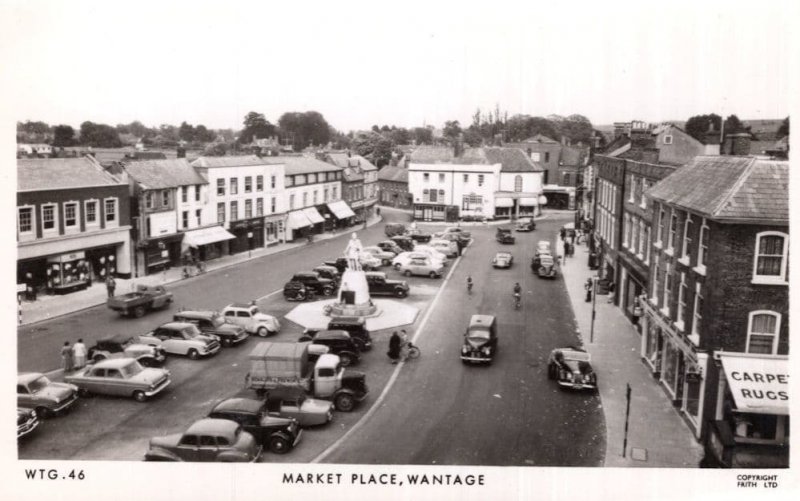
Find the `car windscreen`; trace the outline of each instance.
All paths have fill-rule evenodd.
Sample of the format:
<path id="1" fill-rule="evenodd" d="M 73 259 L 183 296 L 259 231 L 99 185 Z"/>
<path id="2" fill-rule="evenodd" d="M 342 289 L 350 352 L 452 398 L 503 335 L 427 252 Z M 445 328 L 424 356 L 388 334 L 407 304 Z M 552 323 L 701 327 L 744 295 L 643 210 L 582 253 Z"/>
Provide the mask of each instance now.
<path id="1" fill-rule="evenodd" d="M 565 360 L 569 360 L 581 362 L 589 362 L 591 357 L 589 353 L 573 351 L 564 351 L 563 354 Z"/>
<path id="2" fill-rule="evenodd" d="M 476 328 L 474 327 L 470 329 L 467 337 L 469 341 L 478 342 L 483 342 L 487 341 L 490 337 L 490 333 L 488 329 L 482 328 Z"/>
<path id="3" fill-rule="evenodd" d="M 125 378 L 129 378 L 134 376 L 140 373 L 144 370 L 142 366 L 136 361 L 133 361 L 128 364 L 120 368 L 122 373 Z"/>
<path id="4" fill-rule="evenodd" d="M 219 327 L 226 323 L 226 321 L 223 316 L 218 315 L 214 315 L 211 317 L 211 321 L 214 327 Z"/>
<path id="5" fill-rule="evenodd" d="M 185 334 L 185 338 L 192 338 L 197 336 L 201 334 L 201 333 L 198 328 L 194 325 L 188 325 L 181 330 L 182 333 Z"/>
<path id="6" fill-rule="evenodd" d="M 49 379 L 45 376 L 41 376 L 33 381 L 28 385 L 30 392 L 33 393 L 37 392 L 46 388 L 50 383 Z"/>

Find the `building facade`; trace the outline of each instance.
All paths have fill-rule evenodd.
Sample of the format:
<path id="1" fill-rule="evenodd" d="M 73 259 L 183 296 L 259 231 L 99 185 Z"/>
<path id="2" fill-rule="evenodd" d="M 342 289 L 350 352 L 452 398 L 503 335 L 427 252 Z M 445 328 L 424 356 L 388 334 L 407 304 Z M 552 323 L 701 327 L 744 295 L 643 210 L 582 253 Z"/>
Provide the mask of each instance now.
<path id="1" fill-rule="evenodd" d="M 788 379 L 789 321 L 788 296 L 788 162 L 762 160 L 751 157 L 725 157 L 701 156 L 677 171 L 646 192 L 654 204 L 650 283 L 643 304 L 642 357 L 695 434 L 707 447 L 707 457 L 729 467 L 787 467 L 789 450 Z"/>
<path id="2" fill-rule="evenodd" d="M 333 227 L 336 222 L 344 222 L 356 215 L 341 199 L 342 189 L 342 169 L 332 164 L 308 156 L 283 156 L 269 159 L 281 162 L 285 165 L 285 183 L 284 202 L 287 212 L 285 227 L 285 240 L 289 241 L 323 232 L 328 227 Z"/>
<path id="3" fill-rule="evenodd" d="M 606 282 L 618 280 L 619 262 L 619 255 L 621 243 L 621 232 L 623 217 L 623 200 L 625 184 L 625 160 L 620 158 L 596 156 L 594 160 L 595 178 L 595 202 L 593 218 L 594 222 L 594 241 L 592 245 L 598 255 L 599 277 Z"/>
<path id="4" fill-rule="evenodd" d="M 375 206 L 378 201 L 378 168 L 362 156 L 347 152 L 329 152 L 321 155 L 321 159 L 342 169 L 342 198 L 355 214 L 355 222 L 365 222 L 374 215 Z"/>
<path id="5" fill-rule="evenodd" d="M 94 282 L 103 281 L 109 276 L 131 277 L 131 227 L 128 185 L 106 171 L 91 157 L 50 159 L 17 159 L 17 281 L 33 290 L 56 294 L 63 294 L 86 288 Z"/>
<path id="6" fill-rule="evenodd" d="M 381 168 L 377 175 L 378 179 L 379 204 L 381 205 L 403 209 L 412 209 L 412 197 L 408 188 L 408 168 L 404 165 L 398 165 L 396 166 L 388 165 Z"/>

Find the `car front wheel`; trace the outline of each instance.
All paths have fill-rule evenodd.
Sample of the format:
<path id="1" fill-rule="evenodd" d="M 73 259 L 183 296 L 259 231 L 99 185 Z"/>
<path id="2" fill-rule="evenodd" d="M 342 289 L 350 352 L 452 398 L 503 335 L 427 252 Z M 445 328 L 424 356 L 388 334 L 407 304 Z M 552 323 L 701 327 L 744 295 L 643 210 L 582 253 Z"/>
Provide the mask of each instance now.
<path id="1" fill-rule="evenodd" d="M 430 278 L 436 278 L 439 276 L 434 272 L 430 272 L 429 274 Z"/>
<path id="2" fill-rule="evenodd" d="M 353 396 L 347 393 L 343 393 L 338 395 L 335 399 L 335 406 L 338 411 L 345 412 L 351 412 L 355 406 L 355 400 Z"/>
<path id="3" fill-rule="evenodd" d="M 269 331 L 268 330 L 265 326 L 260 326 L 257 331 L 257 335 L 260 337 L 266 337 L 269 335 Z"/>
<path id="4" fill-rule="evenodd" d="M 141 318 L 145 313 L 145 308 L 142 306 L 137 306 L 133 311 L 133 316 L 136 318 Z"/>
<path id="5" fill-rule="evenodd" d="M 270 438 L 268 446 L 271 452 L 277 454 L 283 454 L 287 453 L 290 449 L 290 443 L 288 439 L 284 437 L 279 435 L 275 435 Z"/>
<path id="6" fill-rule="evenodd" d="M 395 270 L 400 271 L 401 267 L 401 264 L 398 263 L 394 265 Z"/>
<path id="7" fill-rule="evenodd" d="M 199 358 L 199 354 L 197 350 L 195 349 L 190 349 L 187 354 L 188 358 L 189 358 L 192 360 L 196 360 Z"/>
<path id="8" fill-rule="evenodd" d="M 133 398 L 138 402 L 145 402 L 147 398 L 147 397 L 143 391 L 139 390 L 138 390 L 133 393 Z"/>
<path id="9" fill-rule="evenodd" d="M 411 271 L 409 270 L 405 270 L 404 274 L 406 277 L 410 277 L 411 275 Z"/>
<path id="10" fill-rule="evenodd" d="M 405 290 L 403 289 L 397 289 L 396 292 L 396 297 L 401 298 L 405 297 L 407 294 Z"/>
<path id="11" fill-rule="evenodd" d="M 50 408 L 44 407 L 37 407 L 35 410 L 38 417 L 45 419 L 50 418 L 53 414 L 53 413 Z"/>

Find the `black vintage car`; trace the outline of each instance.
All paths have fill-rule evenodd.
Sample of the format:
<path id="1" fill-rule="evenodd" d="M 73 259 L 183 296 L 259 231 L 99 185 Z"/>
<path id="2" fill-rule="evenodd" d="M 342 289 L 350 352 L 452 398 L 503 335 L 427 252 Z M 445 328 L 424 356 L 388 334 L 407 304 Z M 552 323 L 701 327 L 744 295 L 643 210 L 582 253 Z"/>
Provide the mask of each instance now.
<path id="1" fill-rule="evenodd" d="M 391 240 L 386 240 L 378 243 L 377 245 L 380 249 L 388 252 L 392 252 L 396 254 L 399 254 L 405 250 L 400 247 L 397 243 Z"/>
<path id="2" fill-rule="evenodd" d="M 323 278 L 331 280 L 334 285 L 334 287 L 338 287 L 341 277 L 341 272 L 334 266 L 325 265 L 321 265 L 316 267 L 311 270 L 317 273 Z"/>
<path id="3" fill-rule="evenodd" d="M 555 349 L 551 351 L 548 362 L 548 377 L 552 380 L 556 380 L 561 387 L 579 390 L 584 389 L 597 390 L 597 376 L 592 367 L 590 354 L 584 350 L 573 346 L 568 347 Z"/>
<path id="4" fill-rule="evenodd" d="M 396 235 L 400 235 L 404 234 L 406 230 L 406 226 L 401 223 L 387 223 L 384 229 L 386 237 L 392 237 Z"/>
<path id="5" fill-rule="evenodd" d="M 273 416 L 268 411 L 266 402 L 257 400 L 242 398 L 231 398 L 218 403 L 209 414 L 208 418 L 229 420 L 240 424 L 244 430 L 252 435 L 258 443 L 266 447 L 273 453 L 282 454 L 289 452 L 300 440 L 302 432 L 296 419 Z"/>
<path id="6" fill-rule="evenodd" d="M 197 326 L 199 330 L 205 334 L 211 334 L 216 335 L 224 346 L 231 346 L 244 341 L 248 338 L 248 334 L 244 328 L 231 322 L 227 322 L 223 316 L 214 311 L 188 310 L 181 310 L 173 316 L 173 321 L 191 323 Z"/>
<path id="7" fill-rule="evenodd" d="M 472 315 L 470 322 L 465 332 L 463 344 L 461 350 L 461 359 L 463 363 L 482 363 L 491 364 L 497 353 L 498 347 L 496 321 L 496 317 L 488 315 Z"/>
<path id="8" fill-rule="evenodd" d="M 316 296 L 314 292 L 311 288 L 306 287 L 304 283 L 295 281 L 285 283 L 283 291 L 284 298 L 290 301 L 297 301 L 314 300 Z"/>
<path id="9" fill-rule="evenodd" d="M 524 219 L 518 221 L 515 228 L 515 231 L 522 232 L 527 232 L 532 231 L 536 229 L 536 225 L 534 219 Z"/>
<path id="10" fill-rule="evenodd" d="M 423 231 L 417 228 L 409 228 L 405 235 L 412 239 L 415 242 L 422 243 L 426 243 L 430 241 L 433 235 L 429 233 Z"/>
<path id="11" fill-rule="evenodd" d="M 407 296 L 409 291 L 409 286 L 407 282 L 402 280 L 393 280 L 387 278 L 386 273 L 380 272 L 366 272 L 366 276 L 369 292 L 371 296 L 380 295 L 387 295 L 402 298 Z"/>
<path id="12" fill-rule="evenodd" d="M 306 342 L 310 341 L 316 344 L 329 347 L 329 353 L 334 354 L 339 356 L 342 366 L 346 367 L 360 362 L 360 352 L 359 345 L 355 342 L 348 332 L 341 330 L 324 330 L 316 332 L 308 330 L 300 337 L 299 342 Z"/>
<path id="13" fill-rule="evenodd" d="M 348 264 L 347 259 L 342 257 L 330 260 L 323 261 L 323 266 L 335 267 L 341 276 L 347 268 Z"/>
<path id="14" fill-rule="evenodd" d="M 406 236 L 395 236 L 390 239 L 395 243 L 404 251 L 413 251 L 414 247 L 414 241 L 410 237 Z"/>
<path id="15" fill-rule="evenodd" d="M 333 282 L 329 279 L 323 278 L 318 272 L 301 272 L 295 274 L 290 281 L 293 282 L 300 282 L 313 291 L 317 295 L 323 295 L 327 296 L 333 294 L 335 287 Z"/>
<path id="16" fill-rule="evenodd" d="M 361 352 L 365 352 L 372 349 L 372 339 L 369 331 L 366 327 L 366 323 L 364 319 L 360 317 L 341 317 L 333 319 L 328 323 L 327 330 L 342 330 L 348 333 Z M 318 331 L 311 329 L 306 329 L 305 334 L 312 334 Z"/>
<path id="17" fill-rule="evenodd" d="M 504 228 L 498 228 L 496 232 L 496 239 L 499 243 L 506 244 L 515 244 L 515 238 L 510 229 Z"/>
<path id="18" fill-rule="evenodd" d="M 106 359 L 135 358 L 143 367 L 159 367 L 163 366 L 166 360 L 166 354 L 163 348 L 159 348 L 138 342 L 133 336 L 122 334 L 117 334 L 98 339 L 95 345 L 89 348 L 87 355 L 89 360 L 95 363 Z"/>

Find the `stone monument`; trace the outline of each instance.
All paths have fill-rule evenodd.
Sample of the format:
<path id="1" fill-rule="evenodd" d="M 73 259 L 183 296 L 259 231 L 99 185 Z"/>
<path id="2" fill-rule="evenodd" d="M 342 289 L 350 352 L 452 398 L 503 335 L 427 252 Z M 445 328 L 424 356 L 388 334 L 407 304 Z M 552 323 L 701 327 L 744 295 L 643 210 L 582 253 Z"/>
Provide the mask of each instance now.
<path id="1" fill-rule="evenodd" d="M 348 265 L 341 278 L 341 284 L 337 296 L 337 300 L 330 306 L 330 315 L 334 317 L 349 316 L 357 316 L 361 317 L 372 316 L 378 313 L 378 309 L 371 300 L 365 273 L 361 266 L 361 255 L 363 246 L 354 231 L 344 253 Z"/>

